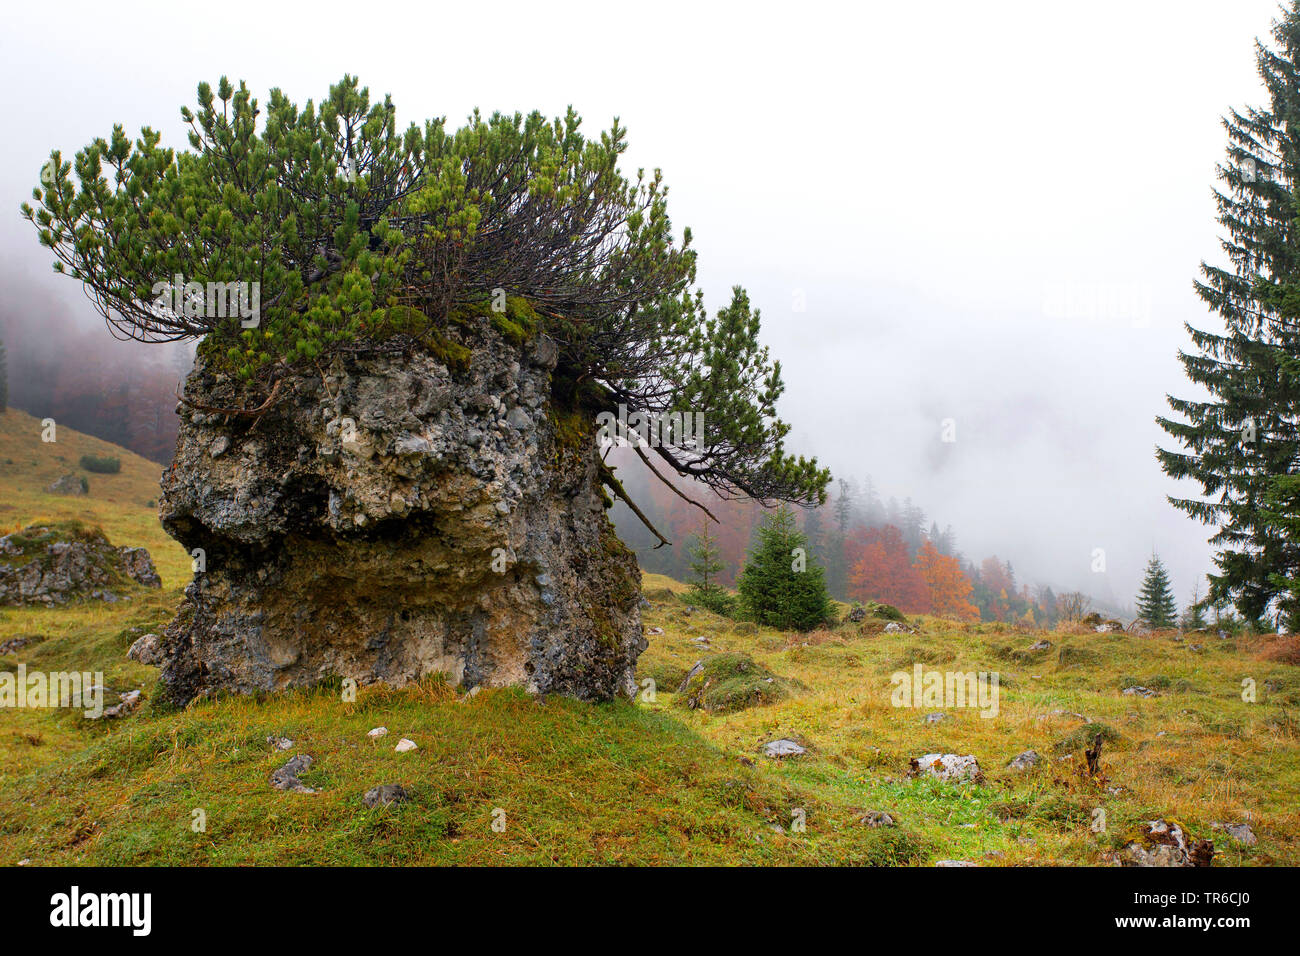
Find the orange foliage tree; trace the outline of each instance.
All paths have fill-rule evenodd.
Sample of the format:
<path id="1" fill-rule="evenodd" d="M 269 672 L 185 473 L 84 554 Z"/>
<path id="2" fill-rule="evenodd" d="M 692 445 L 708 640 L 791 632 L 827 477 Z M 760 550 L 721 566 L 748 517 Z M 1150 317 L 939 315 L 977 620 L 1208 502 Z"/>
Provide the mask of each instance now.
<path id="1" fill-rule="evenodd" d="M 891 525 L 878 529 L 857 529 L 846 543 L 845 550 L 850 562 L 850 595 L 859 601 L 873 600 L 893 605 L 909 613 L 928 613 L 930 609 L 929 590 L 920 572 L 909 560 L 907 546 L 899 529 Z"/>
<path id="2" fill-rule="evenodd" d="M 927 539 L 918 551 L 915 568 L 923 579 L 927 589 L 931 613 L 961 621 L 978 620 L 980 611 L 968 600 L 973 588 L 972 583 L 962 570 L 959 562 L 954 558 L 940 553 L 933 543 Z"/>

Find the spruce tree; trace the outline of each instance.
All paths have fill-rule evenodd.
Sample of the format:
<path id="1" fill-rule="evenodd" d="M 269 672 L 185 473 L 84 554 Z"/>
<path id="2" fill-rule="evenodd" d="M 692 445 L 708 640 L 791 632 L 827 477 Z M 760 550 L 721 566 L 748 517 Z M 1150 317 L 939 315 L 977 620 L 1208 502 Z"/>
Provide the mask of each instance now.
<path id="1" fill-rule="evenodd" d="M 711 534 L 709 526 L 705 521 L 700 531 L 693 535 L 689 549 L 689 566 L 693 576 L 690 585 L 690 600 L 716 613 L 730 616 L 735 612 L 736 600 L 716 580 L 725 567 L 716 537 Z"/>
<path id="2" fill-rule="evenodd" d="M 689 565 L 692 574 L 691 589 L 701 593 L 714 593 L 722 589 L 715 580 L 724 568 L 716 537 L 712 536 L 707 521 L 702 524 L 701 530 L 692 536 L 691 544 L 688 550 L 690 558 Z"/>
<path id="3" fill-rule="evenodd" d="M 1157 555 L 1153 554 L 1147 567 L 1143 583 L 1137 598 L 1138 617 L 1153 629 L 1173 628 L 1176 623 L 1177 609 L 1166 572 Z"/>
<path id="4" fill-rule="evenodd" d="M 810 630 L 830 621 L 833 611 L 826 588 L 823 570 L 809 553 L 806 538 L 798 529 L 792 511 L 783 505 L 762 522 L 739 578 L 738 589 L 743 610 L 760 624 L 787 630 Z"/>
<path id="5" fill-rule="evenodd" d="M 1186 608 L 1180 621 L 1181 627 L 1185 630 L 1201 630 L 1208 627 L 1204 616 L 1204 604 L 1200 598 L 1198 585 L 1194 590 L 1191 601 Z"/>
<path id="6" fill-rule="evenodd" d="M 1300 540 L 1287 529 L 1287 512 L 1300 498 L 1292 492 L 1300 443 L 1296 412 L 1300 377 L 1287 372 L 1298 350 L 1300 247 L 1295 189 L 1300 180 L 1300 0 L 1294 0 L 1273 28 L 1274 48 L 1256 42 L 1256 60 L 1270 100 L 1268 107 L 1233 111 L 1222 121 L 1228 135 L 1227 159 L 1218 169 L 1224 189 L 1215 191 L 1228 269 L 1203 263 L 1196 291 L 1223 323 L 1222 334 L 1185 325 L 1196 350 L 1179 354 L 1188 378 L 1209 393 L 1209 400 L 1167 398 L 1182 420 L 1156 419 L 1185 449 L 1156 451 L 1166 473 L 1198 482 L 1203 498 L 1169 498 L 1176 507 L 1217 530 L 1210 540 L 1218 548 L 1207 600 L 1214 607 L 1233 603 L 1245 618 L 1257 620 L 1272 608 L 1280 608 L 1294 627 L 1298 622 L 1295 578 L 1300 559 Z"/>

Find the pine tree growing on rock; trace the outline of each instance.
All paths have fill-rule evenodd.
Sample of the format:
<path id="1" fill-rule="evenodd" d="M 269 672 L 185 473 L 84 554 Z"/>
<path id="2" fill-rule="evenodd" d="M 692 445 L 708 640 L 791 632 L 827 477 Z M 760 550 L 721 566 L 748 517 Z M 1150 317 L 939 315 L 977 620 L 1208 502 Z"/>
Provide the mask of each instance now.
<path id="1" fill-rule="evenodd" d="M 760 624 L 787 630 L 811 630 L 829 621 L 833 613 L 822 569 L 809 554 L 806 537 L 798 530 L 793 512 L 787 506 L 782 506 L 764 520 L 757 531 L 757 539 L 740 574 L 737 586 L 744 611 Z"/>
<path id="2" fill-rule="evenodd" d="M 1177 609 L 1166 571 L 1157 555 L 1153 554 L 1146 570 L 1143 583 L 1137 598 L 1138 617 L 1154 630 L 1175 627 L 1177 616 Z"/>

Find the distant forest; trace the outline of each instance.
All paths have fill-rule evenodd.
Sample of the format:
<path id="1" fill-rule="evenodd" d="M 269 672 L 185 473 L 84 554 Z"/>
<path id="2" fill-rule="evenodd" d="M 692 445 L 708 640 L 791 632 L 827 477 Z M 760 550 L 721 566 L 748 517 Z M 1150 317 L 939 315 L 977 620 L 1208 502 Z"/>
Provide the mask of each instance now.
<path id="1" fill-rule="evenodd" d="M 826 569 L 827 585 L 833 597 L 844 602 L 873 600 L 891 604 L 910 614 L 939 613 L 959 619 L 1014 622 L 1025 626 L 1052 627 L 1063 617 L 1078 616 L 1094 600 L 1077 593 L 1057 595 L 1049 585 L 1022 583 L 1011 563 L 992 555 L 975 562 L 958 551 L 952 526 L 941 528 L 911 499 L 882 499 L 869 476 L 861 481 L 839 478 L 825 507 L 794 509 L 813 558 Z M 692 543 L 709 518 L 699 509 L 644 472 L 630 455 L 616 449 L 611 456 L 629 492 L 650 521 L 673 542 L 673 546 L 655 548 L 656 539 L 623 503 L 616 504 L 613 514 L 620 537 L 633 548 L 643 569 L 689 581 Z M 717 515 L 720 524 L 709 523 L 724 565 L 719 582 L 731 588 L 766 510 L 750 500 L 722 501 L 701 487 L 678 481 L 676 486 Z"/>

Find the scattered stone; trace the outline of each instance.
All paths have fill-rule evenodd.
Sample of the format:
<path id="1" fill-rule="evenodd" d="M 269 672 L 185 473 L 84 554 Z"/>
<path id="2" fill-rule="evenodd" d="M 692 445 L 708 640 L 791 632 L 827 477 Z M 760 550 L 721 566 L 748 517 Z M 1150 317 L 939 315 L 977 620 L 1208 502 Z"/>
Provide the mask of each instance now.
<path id="1" fill-rule="evenodd" d="M 934 712 L 925 715 L 924 719 L 924 723 L 929 724 L 937 724 L 947 719 L 945 714 L 938 712 Z"/>
<path id="2" fill-rule="evenodd" d="M 286 764 L 272 773 L 270 779 L 271 786 L 278 790 L 310 794 L 316 792 L 313 788 L 307 787 L 298 779 L 298 775 L 308 770 L 313 762 L 313 758 L 307 755 L 295 755 Z"/>
<path id="3" fill-rule="evenodd" d="M 807 753 L 805 748 L 793 740 L 786 738 L 781 738 L 769 742 L 764 745 L 763 752 L 766 757 L 777 759 L 801 756 Z"/>
<path id="4" fill-rule="evenodd" d="M 139 637 L 131 646 L 127 653 L 128 658 L 144 665 L 156 665 L 162 662 L 162 651 L 159 645 L 158 635 L 150 632 Z"/>
<path id="5" fill-rule="evenodd" d="M 1132 686 L 1123 689 L 1122 695 L 1127 696 L 1139 696 L 1145 698 L 1152 698 L 1160 696 L 1158 691 L 1142 686 Z"/>
<path id="6" fill-rule="evenodd" d="M 935 867 L 975 867 L 979 865 L 973 862 L 947 859 L 935 861 Z"/>
<path id="7" fill-rule="evenodd" d="M 294 745 L 294 741 L 289 738 L 271 735 L 266 738 L 267 743 L 274 749 L 285 751 L 291 749 Z"/>
<path id="8" fill-rule="evenodd" d="M 1204 646 L 1200 644 L 1189 644 L 1187 649 L 1191 652 L 1199 653 L 1204 651 Z"/>
<path id="9" fill-rule="evenodd" d="M 663 627 L 654 626 L 649 628 L 646 633 L 651 636 L 657 636 L 665 634 Z"/>
<path id="10" fill-rule="evenodd" d="M 872 828 L 891 827 L 896 825 L 896 822 L 892 815 L 885 811 L 873 810 L 869 810 L 858 817 L 858 822 Z"/>
<path id="11" fill-rule="evenodd" d="M 47 493 L 72 496 L 85 496 L 88 492 L 87 484 L 78 476 L 74 474 L 64 474 L 51 483 L 46 489 Z"/>
<path id="12" fill-rule="evenodd" d="M 1142 824 L 1120 853 L 1123 865 L 1145 867 L 1187 867 L 1211 865 L 1214 854 L 1213 842 L 1206 840 L 1193 841 L 1177 822 L 1161 819 Z"/>
<path id="13" fill-rule="evenodd" d="M 407 738 L 402 738 L 395 747 L 395 751 L 399 753 L 407 752 L 419 749 L 417 744 L 413 741 Z"/>
<path id="14" fill-rule="evenodd" d="M 143 547 L 123 547 L 118 549 L 128 577 L 140 584 L 152 588 L 161 587 L 161 580 L 152 561 L 150 553 Z"/>
<path id="15" fill-rule="evenodd" d="M 895 621 L 890 621 L 884 627 L 883 632 L 892 634 L 897 633 L 909 633 L 909 629 Z"/>
<path id="16" fill-rule="evenodd" d="M 866 618 L 866 608 L 860 604 L 855 604 L 850 610 L 847 615 L 847 620 L 852 623 L 860 623 Z"/>
<path id="17" fill-rule="evenodd" d="M 1243 845 L 1257 845 L 1257 838 L 1249 823 L 1229 824 L 1216 822 L 1211 824 L 1213 828 L 1224 831 L 1236 842 Z"/>
<path id="18" fill-rule="evenodd" d="M 17 866 L 28 866 L 31 862 L 31 858 L 25 858 L 17 862 Z"/>
<path id="19" fill-rule="evenodd" d="M 137 708 L 142 698 L 142 693 L 138 689 L 119 694 L 119 703 L 104 708 L 100 718 L 111 719 L 124 716 Z M 93 692 L 94 688 L 83 693 L 83 700 L 87 693 Z"/>
<path id="20" fill-rule="evenodd" d="M 678 694 L 684 693 L 690 685 L 693 680 L 702 674 L 704 668 L 704 664 L 703 660 L 698 660 L 687 673 L 685 677 L 677 689 Z"/>
<path id="21" fill-rule="evenodd" d="M 1040 761 L 1040 757 L 1035 750 L 1030 749 L 1023 752 L 1015 757 L 1007 764 L 1008 768 L 1019 771 L 1025 771 L 1033 769 Z"/>
<path id="22" fill-rule="evenodd" d="M 971 782 L 982 783 L 984 778 L 976 758 L 971 755 L 941 754 L 924 754 L 921 758 L 911 758 L 909 762 L 909 778 L 927 775 L 946 782 Z"/>
<path id="23" fill-rule="evenodd" d="M 405 802 L 410 799 L 410 794 L 400 784 L 385 784 L 370 789 L 363 795 L 363 801 L 368 808 L 373 809 L 380 807 L 385 807 L 397 803 Z"/>
<path id="24" fill-rule="evenodd" d="M 31 643 L 34 638 L 33 636 L 20 636 L 0 643 L 0 655 L 6 655 L 22 648 Z"/>
<path id="25" fill-rule="evenodd" d="M 1053 646 L 1051 642 L 1045 639 L 1041 639 L 1029 647 L 1028 650 L 1033 651 L 1037 651 L 1050 649 Z"/>
<path id="26" fill-rule="evenodd" d="M 476 684 L 466 693 L 459 698 L 460 702 L 464 703 L 469 701 L 476 697 L 481 691 L 481 685 Z"/>
<path id="27" fill-rule="evenodd" d="M 383 726 L 379 726 L 368 731 L 367 735 L 369 738 L 376 739 L 387 735 L 388 729 Z"/>
<path id="28" fill-rule="evenodd" d="M 227 451 L 230 445 L 230 440 L 228 436 L 221 435 L 213 440 L 209 446 L 209 454 L 214 459 L 218 458 Z"/>

